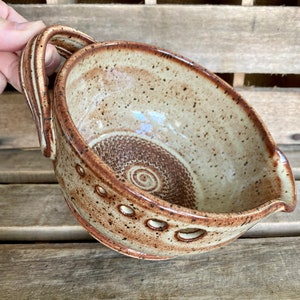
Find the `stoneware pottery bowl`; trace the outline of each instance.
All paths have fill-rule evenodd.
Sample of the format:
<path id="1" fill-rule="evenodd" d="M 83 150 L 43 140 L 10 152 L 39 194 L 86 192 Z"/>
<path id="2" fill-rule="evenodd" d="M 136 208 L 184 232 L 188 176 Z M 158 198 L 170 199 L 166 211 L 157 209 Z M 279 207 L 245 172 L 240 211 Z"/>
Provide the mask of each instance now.
<path id="1" fill-rule="evenodd" d="M 291 169 L 283 153 L 278 149 L 262 121 L 244 99 L 222 80 L 199 65 L 174 53 L 152 46 L 135 42 L 111 41 L 98 43 L 92 38 L 71 28 L 60 26 L 53 26 L 47 28 L 29 42 L 22 55 L 20 71 L 23 90 L 37 126 L 41 148 L 45 156 L 52 159 L 57 178 L 70 209 L 81 224 L 98 240 L 112 249 L 133 257 L 156 260 L 212 250 L 233 241 L 264 217 L 277 211 L 292 211 L 295 206 L 295 186 Z M 53 94 L 48 91 L 45 69 L 45 49 L 48 43 L 55 45 L 60 53 L 66 60 L 56 77 Z"/>

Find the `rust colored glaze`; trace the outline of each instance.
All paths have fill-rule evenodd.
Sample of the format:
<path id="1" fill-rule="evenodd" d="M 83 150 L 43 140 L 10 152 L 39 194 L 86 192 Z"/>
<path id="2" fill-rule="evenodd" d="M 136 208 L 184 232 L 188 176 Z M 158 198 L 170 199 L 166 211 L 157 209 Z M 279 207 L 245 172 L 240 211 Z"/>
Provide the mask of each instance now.
<path id="1" fill-rule="evenodd" d="M 152 260 L 168 259 L 173 257 L 212 250 L 232 242 L 261 219 L 277 211 L 292 211 L 295 206 L 295 186 L 290 166 L 285 157 L 277 147 L 261 119 L 243 98 L 218 77 L 192 61 L 163 49 L 140 43 L 120 41 L 97 43 L 90 37 L 71 28 L 60 26 L 51 26 L 29 42 L 22 55 L 20 72 L 23 91 L 35 120 L 43 153 L 53 160 L 55 172 L 67 203 L 77 220 L 99 241 L 114 250 L 133 257 Z M 56 78 L 53 98 L 48 92 L 44 67 L 45 47 L 50 42 L 55 45 L 61 54 L 67 59 Z"/>

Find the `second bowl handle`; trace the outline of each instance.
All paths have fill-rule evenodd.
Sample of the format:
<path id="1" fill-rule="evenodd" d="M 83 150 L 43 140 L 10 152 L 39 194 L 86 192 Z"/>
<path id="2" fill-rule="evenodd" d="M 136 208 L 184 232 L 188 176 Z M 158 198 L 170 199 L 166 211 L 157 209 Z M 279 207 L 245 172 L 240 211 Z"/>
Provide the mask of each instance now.
<path id="1" fill-rule="evenodd" d="M 47 28 L 35 37 L 29 41 L 24 50 L 21 57 L 20 68 L 20 77 L 22 89 L 32 114 L 37 127 L 40 145 L 42 153 L 48 158 L 55 159 L 56 149 L 55 134 L 53 126 L 52 111 L 52 99 L 49 93 L 47 82 L 48 80 L 45 71 L 45 59 L 46 47 L 48 43 L 53 44 L 57 49 L 60 55 L 67 58 L 73 53 L 82 48 L 97 41 L 87 35 L 70 27 L 54 25 Z"/>

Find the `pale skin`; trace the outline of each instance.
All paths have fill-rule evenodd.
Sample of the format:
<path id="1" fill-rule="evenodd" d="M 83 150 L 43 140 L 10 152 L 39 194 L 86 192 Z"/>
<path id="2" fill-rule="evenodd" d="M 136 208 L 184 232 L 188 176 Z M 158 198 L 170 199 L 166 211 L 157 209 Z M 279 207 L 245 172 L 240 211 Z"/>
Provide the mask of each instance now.
<path id="1" fill-rule="evenodd" d="M 24 17 L 19 14 L 12 8 L 4 2 L 0 0 L 0 95 L 4 90 L 8 82 L 16 89 L 21 92 L 19 73 L 19 67 L 21 51 L 29 40 L 45 28 L 45 24 L 41 21 L 28 22 Z M 54 46 L 48 45 L 46 50 L 45 65 L 47 75 L 51 74 L 56 70 L 60 63 L 60 57 Z"/>

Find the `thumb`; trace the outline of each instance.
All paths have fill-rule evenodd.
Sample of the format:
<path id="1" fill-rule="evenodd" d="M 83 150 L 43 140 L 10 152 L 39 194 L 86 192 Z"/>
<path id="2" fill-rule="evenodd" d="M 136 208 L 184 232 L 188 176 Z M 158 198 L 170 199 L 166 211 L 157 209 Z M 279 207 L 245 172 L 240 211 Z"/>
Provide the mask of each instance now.
<path id="1" fill-rule="evenodd" d="M 21 50 L 32 37 L 40 32 L 45 26 L 42 21 L 28 22 L 20 23 L 8 21 L 0 18 L 0 51 L 17 51 Z"/>

